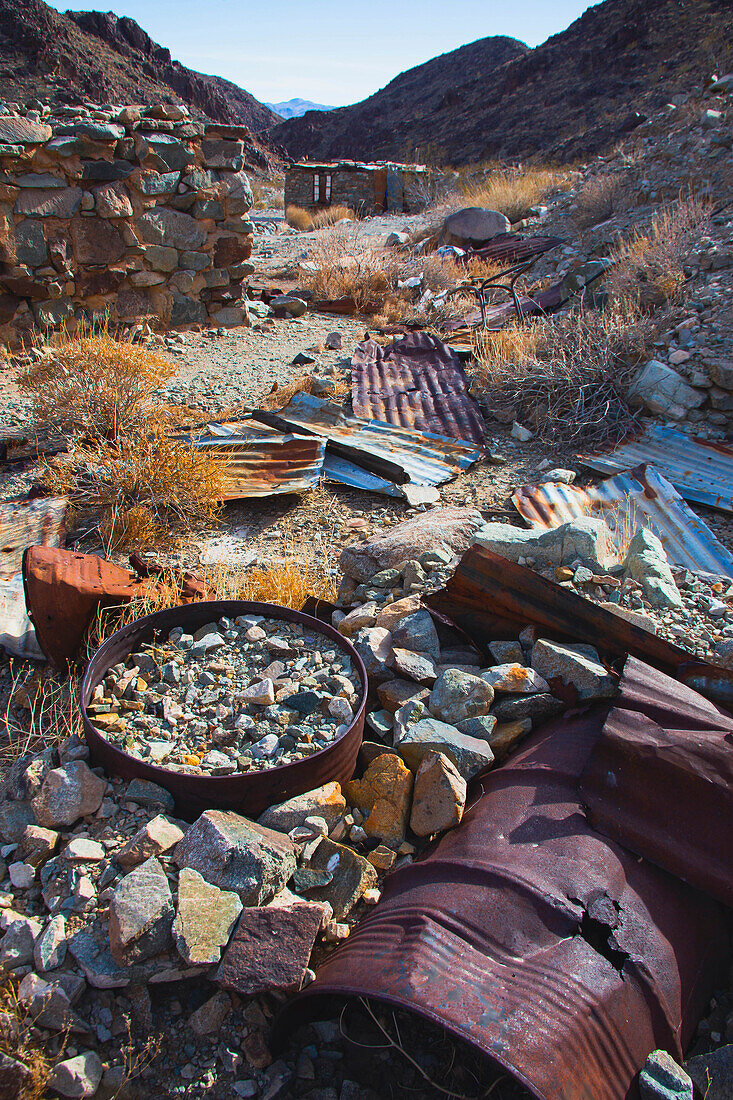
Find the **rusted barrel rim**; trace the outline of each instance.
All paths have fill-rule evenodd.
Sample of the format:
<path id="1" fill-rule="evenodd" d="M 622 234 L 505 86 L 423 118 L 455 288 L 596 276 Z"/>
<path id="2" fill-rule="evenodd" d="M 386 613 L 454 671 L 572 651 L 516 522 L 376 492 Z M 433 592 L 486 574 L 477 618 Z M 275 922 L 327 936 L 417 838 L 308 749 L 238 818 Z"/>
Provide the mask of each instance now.
<path id="1" fill-rule="evenodd" d="M 292 776 L 293 788 L 289 798 L 330 780 L 323 778 L 309 786 L 306 777 L 319 771 L 324 759 L 346 741 L 355 740 L 354 761 L 363 731 L 368 684 L 367 673 L 363 661 L 349 641 L 328 624 L 296 610 L 272 604 L 244 601 L 201 601 L 156 612 L 136 620 L 117 631 L 100 646 L 87 665 L 79 690 L 79 699 L 86 739 L 92 755 L 100 756 L 105 767 L 115 774 L 148 779 L 166 789 L 189 787 L 192 795 L 216 805 L 217 789 L 223 793 L 240 789 L 245 802 L 249 793 L 255 796 L 258 785 L 271 787 L 279 782 L 280 788 L 289 789 Z M 114 744 L 94 724 L 86 708 L 96 687 L 115 663 L 128 657 L 143 642 L 150 641 L 156 633 L 167 633 L 176 626 L 197 627 L 226 617 L 233 619 L 243 615 L 261 615 L 272 619 L 296 623 L 333 641 L 342 652 L 349 657 L 361 680 L 360 700 L 353 721 L 340 737 L 308 757 L 272 768 L 220 776 L 175 771 L 133 756 Z M 225 801 L 231 802 L 233 796 L 230 792 Z"/>

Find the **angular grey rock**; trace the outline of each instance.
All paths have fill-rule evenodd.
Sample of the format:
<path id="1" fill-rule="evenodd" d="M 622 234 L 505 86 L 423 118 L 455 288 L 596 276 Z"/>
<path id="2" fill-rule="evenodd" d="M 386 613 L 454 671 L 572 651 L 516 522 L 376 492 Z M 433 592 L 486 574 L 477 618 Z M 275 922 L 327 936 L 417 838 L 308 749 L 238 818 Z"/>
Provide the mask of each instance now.
<path id="1" fill-rule="evenodd" d="M 729 1044 L 718 1048 L 708 1053 L 692 1057 L 685 1064 L 685 1069 L 705 1100 L 733 1100 L 733 1045 Z"/>
<path id="2" fill-rule="evenodd" d="M 124 869 L 132 868 L 150 857 L 163 854 L 171 850 L 183 838 L 184 833 L 182 829 L 163 815 L 159 815 L 139 829 L 137 833 L 120 849 L 114 853 L 115 860 Z"/>
<path id="3" fill-rule="evenodd" d="M 326 871 L 332 875 L 331 883 L 307 891 L 309 899 L 329 903 L 333 910 L 334 919 L 340 920 L 348 914 L 367 889 L 377 886 L 377 874 L 372 864 L 351 849 L 324 837 L 320 842 L 308 865 L 314 871 Z"/>
<path id="4" fill-rule="evenodd" d="M 526 530 L 506 523 L 487 523 L 477 532 L 474 543 L 512 561 L 517 561 L 521 558 L 532 558 L 536 563 L 558 566 L 579 560 L 596 572 L 604 572 L 618 563 L 609 529 L 604 521 L 595 517 L 584 517 L 548 530 Z"/>
<path id="5" fill-rule="evenodd" d="M 162 787 L 150 781 L 139 779 L 134 779 L 129 783 L 125 793 L 126 800 L 148 808 L 155 808 L 159 807 L 168 812 L 174 810 L 174 800 L 172 795 Z"/>
<path id="6" fill-rule="evenodd" d="M 529 718 L 534 725 L 538 725 L 562 714 L 567 708 L 564 702 L 547 693 L 531 695 L 505 695 L 496 700 L 492 708 L 492 713 L 500 722 L 514 722 Z"/>
<path id="7" fill-rule="evenodd" d="M 28 1012 L 36 1024 L 55 1031 L 68 1029 L 83 1031 L 87 1028 L 73 1010 L 67 992 L 59 982 L 45 979 L 32 972 L 22 979 L 18 991 L 18 1001 Z"/>
<path id="8" fill-rule="evenodd" d="M 491 685 L 495 692 L 521 694 L 547 693 L 549 689 L 548 685 L 538 673 L 533 669 L 517 663 L 509 663 L 494 666 L 482 672 L 481 677 L 487 683 Z"/>
<path id="9" fill-rule="evenodd" d="M 221 200 L 228 215 L 242 215 L 251 209 L 254 200 L 249 179 L 245 173 L 240 171 L 232 174 L 225 174 L 220 181 L 218 191 Z"/>
<path id="10" fill-rule="evenodd" d="M 456 727 L 460 732 L 479 739 L 490 740 L 497 723 L 497 718 L 492 714 L 487 714 L 472 717 L 464 721 L 457 723 Z"/>
<path id="11" fill-rule="evenodd" d="M 83 191 L 79 187 L 68 187 L 61 189 L 51 188 L 37 189 L 33 188 L 22 190 L 15 201 L 14 214 L 28 217 L 57 217 L 67 219 L 71 217 L 80 209 Z"/>
<path id="12" fill-rule="evenodd" d="M 55 970 L 63 964 L 67 953 L 66 930 L 66 922 L 63 915 L 57 914 L 50 919 L 36 941 L 34 948 L 34 962 L 36 970 L 42 974 L 46 972 Z"/>
<path id="13" fill-rule="evenodd" d="M 103 1068 L 101 1060 L 95 1052 L 90 1051 L 58 1063 L 54 1066 L 48 1083 L 50 1088 L 55 1090 L 63 1096 L 77 1100 L 84 1100 L 94 1095 L 98 1088 L 102 1078 Z"/>
<path id="14" fill-rule="evenodd" d="M 416 684 L 430 686 L 434 684 L 438 675 L 438 669 L 436 663 L 428 653 L 418 653 L 402 648 L 394 647 L 388 659 L 388 666 L 396 671 L 400 677 L 404 677 L 413 680 Z"/>
<path id="15" fill-rule="evenodd" d="M 641 369 L 628 389 L 628 395 L 632 404 L 645 405 L 651 412 L 677 420 L 683 419 L 691 409 L 699 408 L 705 402 L 705 394 L 692 388 L 675 370 L 663 363 L 652 360 Z"/>
<path id="16" fill-rule="evenodd" d="M 115 890 L 109 905 L 109 938 L 111 954 L 115 961 L 122 966 L 152 957 L 165 949 L 169 942 L 174 913 L 171 893 L 165 871 L 156 858 L 150 858 L 123 878 Z"/>
<path id="17" fill-rule="evenodd" d="M 144 257 L 154 271 L 165 272 L 171 272 L 177 269 L 179 261 L 179 254 L 177 250 L 171 247 L 158 245 L 149 245 L 145 247 Z"/>
<path id="18" fill-rule="evenodd" d="M 35 919 L 18 914 L 13 918 L 0 942 L 0 965 L 10 969 L 33 962 L 34 945 L 42 930 L 42 925 Z"/>
<path id="19" fill-rule="evenodd" d="M 28 825 L 20 838 L 20 851 L 26 863 L 38 868 L 48 859 L 52 856 L 59 839 L 59 832 L 34 825 Z"/>
<path id="20" fill-rule="evenodd" d="M 540 639 L 534 645 L 532 657 L 532 666 L 544 679 L 550 683 L 557 678 L 565 685 L 571 685 L 576 688 L 579 700 L 587 701 L 596 699 L 613 697 L 617 692 L 618 681 L 603 666 L 594 647 L 585 644 L 567 645 Z"/>
<path id="21" fill-rule="evenodd" d="M 438 719 L 453 726 L 470 718 L 489 713 L 494 697 L 494 689 L 482 678 L 457 669 L 447 669 L 440 674 L 431 691 L 428 703 L 429 711 Z"/>
<path id="22" fill-rule="evenodd" d="M 468 549 L 476 532 L 484 523 L 480 512 L 464 507 L 451 506 L 442 508 L 436 508 L 397 525 L 365 542 L 347 547 L 340 553 L 339 564 L 345 575 L 361 583 L 369 582 L 373 575 L 385 569 L 398 568 L 408 561 L 417 559 L 426 551 L 441 549 L 453 556 Z"/>
<path id="23" fill-rule="evenodd" d="M 693 1083 L 689 1076 L 675 1061 L 666 1050 L 656 1050 L 649 1054 L 639 1076 L 639 1090 L 643 1100 L 693 1100 Z"/>
<path id="24" fill-rule="evenodd" d="M 218 1034 L 224 1022 L 231 1011 L 232 1005 L 231 999 L 226 993 L 220 992 L 210 998 L 193 1013 L 188 1020 L 188 1025 L 195 1034 L 201 1037 L 213 1036 Z"/>
<path id="25" fill-rule="evenodd" d="M 28 218 L 15 228 L 15 254 L 17 262 L 33 268 L 44 265 L 48 257 L 47 246 L 42 223 Z"/>
<path id="26" fill-rule="evenodd" d="M 132 217 L 133 209 L 126 188 L 119 180 L 99 187 L 95 190 L 95 212 L 99 217 L 108 218 Z"/>
<path id="27" fill-rule="evenodd" d="M 84 761 L 73 761 L 47 773 L 40 790 L 31 803 L 38 823 L 43 826 L 53 828 L 73 825 L 79 818 L 96 812 L 101 804 L 107 786 L 106 781 L 93 773 Z"/>
<path id="28" fill-rule="evenodd" d="M 392 629 L 392 646 L 401 648 L 415 652 L 430 655 L 435 662 L 440 660 L 440 645 L 437 631 L 430 613 L 425 609 L 421 609 L 404 617 Z"/>
<path id="29" fill-rule="evenodd" d="M 664 548 L 659 538 L 647 529 L 641 528 L 632 538 L 624 564 L 633 578 L 640 583 L 647 598 L 652 606 L 673 609 L 684 607 L 683 601 L 673 577 Z"/>
<path id="30" fill-rule="evenodd" d="M 313 946 L 323 921 L 325 906 L 293 897 L 293 899 L 276 900 L 268 906 L 249 908 L 243 911 L 231 942 L 216 973 L 216 980 L 226 988 L 234 990 L 245 997 L 268 992 L 292 994 L 299 990 L 303 982 Z"/>
<path id="31" fill-rule="evenodd" d="M 7 843 L 16 843 L 20 841 L 27 827 L 36 823 L 35 815 L 31 803 L 26 801 L 2 801 L 0 805 L 0 836 Z"/>
<path id="32" fill-rule="evenodd" d="M 393 674 L 389 669 L 387 663 L 392 650 L 392 635 L 386 628 L 376 626 L 360 630 L 352 640 L 354 647 L 364 663 L 366 670 L 371 681 L 378 684 L 392 678 Z"/>
<path id="33" fill-rule="evenodd" d="M 179 875 L 177 911 L 172 931 L 180 955 L 190 965 L 214 964 L 220 960 L 221 950 L 228 943 L 232 930 L 244 906 L 236 893 L 219 889 L 206 881 L 197 871 L 184 866 Z"/>
<path id="34" fill-rule="evenodd" d="M 195 299 L 173 291 L 173 305 L 169 324 L 174 327 L 189 324 L 200 324 L 206 322 L 206 307 L 204 303 Z"/>
<path id="35" fill-rule="evenodd" d="M 36 122 L 23 116 L 7 114 L 0 117 L 0 143 L 13 145 L 40 144 L 49 140 L 53 133 L 51 127 L 44 123 Z"/>
<path id="36" fill-rule="evenodd" d="M 316 789 L 294 797 L 265 811 L 258 820 L 261 826 L 286 834 L 292 829 L 303 825 L 307 817 L 316 816 L 324 819 L 330 831 L 346 812 L 346 802 L 338 782 L 331 782 Z"/>
<path id="37" fill-rule="evenodd" d="M 195 219 L 187 214 L 162 207 L 158 207 L 142 215 L 137 222 L 143 241 L 148 244 L 168 246 L 184 250 L 197 250 L 206 242 L 206 229 Z"/>
<path id="38" fill-rule="evenodd" d="M 0 1079 L 8 1100 L 15 1100 L 32 1095 L 35 1077 L 34 1072 L 21 1062 L 0 1051 Z"/>
<path id="39" fill-rule="evenodd" d="M 288 836 L 262 826 L 230 811 L 210 810 L 202 814 L 186 833 L 175 852 L 175 861 L 179 867 L 190 867 L 197 871 L 209 882 L 223 889 L 235 891 L 246 905 L 260 905 L 284 887 L 296 868 L 294 845 Z"/>
<path id="40" fill-rule="evenodd" d="M 400 740 L 395 742 L 395 749 L 414 772 L 426 754 L 431 751 L 442 753 L 450 759 L 464 779 L 468 780 L 493 763 L 494 755 L 487 741 L 460 732 L 456 727 L 434 719 L 423 719 L 408 728 L 404 736 Z"/>

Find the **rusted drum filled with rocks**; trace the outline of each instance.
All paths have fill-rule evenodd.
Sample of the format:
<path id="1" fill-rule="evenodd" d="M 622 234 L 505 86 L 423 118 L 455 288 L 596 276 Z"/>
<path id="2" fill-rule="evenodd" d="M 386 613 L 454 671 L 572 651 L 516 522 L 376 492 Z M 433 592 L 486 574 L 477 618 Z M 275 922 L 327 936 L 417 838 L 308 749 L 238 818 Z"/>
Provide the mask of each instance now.
<path id="1" fill-rule="evenodd" d="M 151 614 L 120 629 L 98 649 L 86 669 L 80 692 L 85 734 L 93 764 L 122 777 L 149 780 L 167 789 L 175 798 L 178 815 L 191 820 L 208 808 L 225 808 L 254 818 L 268 807 L 334 780 L 343 784 L 353 776 L 363 733 L 368 674 L 352 644 L 329 625 L 301 612 L 271 604 L 239 601 L 219 601 L 192 604 Z"/>

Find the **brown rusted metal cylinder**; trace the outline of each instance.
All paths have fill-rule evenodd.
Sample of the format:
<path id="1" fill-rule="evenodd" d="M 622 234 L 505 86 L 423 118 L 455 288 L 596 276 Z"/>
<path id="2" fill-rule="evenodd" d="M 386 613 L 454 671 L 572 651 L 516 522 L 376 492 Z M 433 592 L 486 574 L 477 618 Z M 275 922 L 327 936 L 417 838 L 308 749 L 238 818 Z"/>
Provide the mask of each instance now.
<path id="1" fill-rule="evenodd" d="M 254 818 L 270 806 L 331 781 L 345 782 L 353 776 L 363 735 L 367 687 L 367 674 L 363 662 L 351 644 L 331 626 L 298 611 L 266 603 L 239 601 L 214 601 L 194 603 L 154 613 L 125 626 L 109 638 L 96 652 L 87 666 L 80 688 L 84 730 L 93 766 L 101 766 L 109 773 L 130 779 L 139 778 L 153 782 L 172 793 L 180 817 L 191 821 L 208 808 L 230 809 Z M 223 776 L 184 774 L 134 758 L 110 742 L 94 725 L 86 709 L 95 688 L 113 665 L 125 659 L 141 645 L 179 626 L 190 633 L 208 623 L 249 613 L 301 624 L 308 629 L 325 636 L 349 657 L 361 680 L 360 697 L 354 720 L 343 735 L 327 747 L 302 760 L 267 770 Z"/>

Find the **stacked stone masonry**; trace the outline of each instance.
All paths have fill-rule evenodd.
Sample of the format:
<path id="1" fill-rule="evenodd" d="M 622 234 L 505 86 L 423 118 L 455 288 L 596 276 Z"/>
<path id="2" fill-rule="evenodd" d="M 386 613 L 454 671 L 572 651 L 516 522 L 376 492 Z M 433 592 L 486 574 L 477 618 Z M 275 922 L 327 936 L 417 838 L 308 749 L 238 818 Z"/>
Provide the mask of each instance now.
<path id="1" fill-rule="evenodd" d="M 107 317 L 114 325 L 150 318 L 169 328 L 196 324 L 233 325 L 246 323 L 246 279 L 252 272 L 253 227 L 247 216 L 253 202 L 249 180 L 243 169 L 247 128 L 191 121 L 184 106 L 160 105 L 153 107 L 61 108 L 52 116 L 0 114 L 0 339 L 14 346 L 33 329 L 70 328 Z"/>

